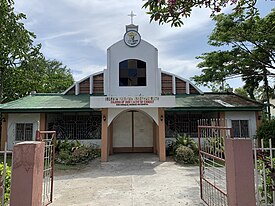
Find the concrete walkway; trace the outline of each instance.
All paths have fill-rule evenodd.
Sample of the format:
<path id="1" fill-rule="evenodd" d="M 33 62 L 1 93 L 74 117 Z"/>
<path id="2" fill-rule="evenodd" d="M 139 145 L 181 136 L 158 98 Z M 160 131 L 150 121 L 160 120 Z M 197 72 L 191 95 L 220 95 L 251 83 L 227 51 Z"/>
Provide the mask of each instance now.
<path id="1" fill-rule="evenodd" d="M 199 189 L 199 167 L 184 167 L 176 164 L 172 161 L 163 162 L 159 162 L 157 156 L 153 154 L 117 154 L 110 156 L 109 162 L 101 164 L 99 160 L 94 161 L 84 169 L 73 174 L 67 174 L 55 177 L 54 186 L 54 201 L 52 206 L 67 206 L 71 205 L 84 206 L 144 206 L 142 205 L 156 206 L 191 205 L 189 206 L 203 205 L 200 200 Z"/>

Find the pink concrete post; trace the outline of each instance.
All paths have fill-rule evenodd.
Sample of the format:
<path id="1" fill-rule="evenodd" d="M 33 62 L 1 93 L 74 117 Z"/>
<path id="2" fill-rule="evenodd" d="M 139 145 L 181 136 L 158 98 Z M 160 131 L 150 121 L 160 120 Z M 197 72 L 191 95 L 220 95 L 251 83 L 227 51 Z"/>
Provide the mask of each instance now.
<path id="1" fill-rule="evenodd" d="M 11 190 L 10 205 L 15 206 L 29 205 L 38 206 L 42 206 L 42 189 L 43 179 L 44 157 L 44 142 L 38 142 L 31 141 L 19 143 L 14 146 L 13 153 L 13 163 L 11 183 Z"/>
<path id="2" fill-rule="evenodd" d="M 228 193 L 228 206 L 255 206 L 256 204 L 255 192 L 254 175 L 253 155 L 252 148 L 252 140 L 248 139 L 226 139 L 225 145 L 226 165 L 227 195 Z"/>

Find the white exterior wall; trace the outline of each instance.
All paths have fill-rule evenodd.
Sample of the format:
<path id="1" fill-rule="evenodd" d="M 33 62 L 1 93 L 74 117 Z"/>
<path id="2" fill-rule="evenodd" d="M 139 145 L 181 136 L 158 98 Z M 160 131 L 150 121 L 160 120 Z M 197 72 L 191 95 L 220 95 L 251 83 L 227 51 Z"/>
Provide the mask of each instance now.
<path id="1" fill-rule="evenodd" d="M 95 148 L 100 148 L 101 146 L 101 139 L 83 139 L 79 140 L 76 140 L 82 144 L 87 145 L 87 146 L 90 145 L 95 146 Z M 74 140 L 68 140 L 69 142 L 72 141 L 76 141 Z"/>
<path id="2" fill-rule="evenodd" d="M 234 112 L 225 112 L 225 116 L 227 127 L 232 127 L 231 120 L 248 120 L 249 122 L 249 135 L 250 137 L 254 137 L 256 134 L 256 116 L 254 111 L 238 111 Z"/>
<path id="3" fill-rule="evenodd" d="M 160 81 L 160 76 L 158 66 L 158 52 L 156 48 L 147 42 L 143 40 L 141 40 L 140 44 L 135 47 L 130 47 L 125 44 L 123 39 L 116 43 L 107 49 L 107 70 L 104 77 L 105 81 L 106 92 L 105 95 L 110 96 L 160 96 L 161 94 L 159 83 Z M 137 59 L 146 62 L 146 86 L 119 86 L 119 63 L 128 59 Z"/>
<path id="4" fill-rule="evenodd" d="M 112 108 L 108 109 L 108 127 L 114 119 L 121 113 L 132 109 L 125 108 L 127 109 L 119 108 Z M 142 111 L 143 112 L 153 119 L 158 126 L 158 108 L 139 108 L 135 110 L 140 111 Z"/>
<path id="5" fill-rule="evenodd" d="M 33 123 L 33 140 L 35 140 L 36 132 L 38 128 L 40 117 L 40 113 L 12 113 L 8 115 L 8 136 L 7 138 L 8 150 L 12 150 L 13 149 L 13 145 L 19 142 L 15 142 L 16 128 L 16 123 Z"/>

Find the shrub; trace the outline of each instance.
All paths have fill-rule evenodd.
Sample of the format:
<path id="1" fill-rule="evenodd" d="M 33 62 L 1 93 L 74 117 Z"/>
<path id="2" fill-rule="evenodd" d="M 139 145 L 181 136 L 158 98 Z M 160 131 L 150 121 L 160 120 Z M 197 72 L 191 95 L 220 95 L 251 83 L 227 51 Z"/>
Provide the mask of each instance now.
<path id="1" fill-rule="evenodd" d="M 173 154 L 175 155 L 176 153 L 177 148 L 180 146 L 185 146 L 193 150 L 194 154 L 197 155 L 198 155 L 198 146 L 197 142 L 190 137 L 190 135 L 182 134 L 184 135 L 177 134 L 177 135 L 174 142 L 169 146 L 172 147 Z"/>
<path id="2" fill-rule="evenodd" d="M 262 123 L 257 131 L 257 138 L 260 139 L 264 139 L 264 142 L 267 143 L 268 143 L 269 139 L 275 139 L 275 119 L 271 119 L 273 120 L 267 121 L 262 122 Z M 275 141 L 273 141 L 274 142 L 275 144 Z M 273 146 L 275 146 L 274 144 Z"/>
<path id="3" fill-rule="evenodd" d="M 56 142 L 56 156 L 55 161 L 62 164 L 72 165 L 82 163 L 86 163 L 91 160 L 95 158 L 100 156 L 100 153 L 97 147 L 93 145 L 86 145 L 82 144 L 78 141 L 69 141 L 71 142 L 67 141 L 69 140 L 61 141 L 60 140 Z"/>
<path id="4" fill-rule="evenodd" d="M 8 202 L 10 198 L 10 191 L 11 175 L 11 167 L 7 165 L 6 166 L 6 170 L 5 185 L 5 195 L 4 193 L 5 198 L 5 202 Z M 3 161 L 0 165 L 0 171 L 2 177 L 4 170 L 4 164 Z"/>
<path id="5" fill-rule="evenodd" d="M 259 172 L 261 178 L 259 178 L 259 187 L 260 201 L 261 203 L 265 203 L 272 204 L 273 202 L 273 194 L 275 186 L 274 182 L 275 172 L 273 168 L 275 167 L 275 158 L 272 158 L 272 161 L 271 161 L 270 154 L 263 152 L 259 152 L 257 155 L 257 168 Z M 266 193 L 267 202 L 265 202 L 265 191 Z M 273 163 L 273 165 L 272 166 L 271 162 Z"/>
<path id="6" fill-rule="evenodd" d="M 71 155 L 69 151 L 65 150 L 62 150 L 58 153 L 60 154 L 56 154 L 56 161 L 59 163 L 65 164 L 69 164 L 71 161 Z"/>
<path id="7" fill-rule="evenodd" d="M 176 149 L 175 160 L 180 163 L 190 164 L 194 164 L 196 161 L 196 160 L 193 150 L 190 148 L 182 145 L 180 146 Z"/>

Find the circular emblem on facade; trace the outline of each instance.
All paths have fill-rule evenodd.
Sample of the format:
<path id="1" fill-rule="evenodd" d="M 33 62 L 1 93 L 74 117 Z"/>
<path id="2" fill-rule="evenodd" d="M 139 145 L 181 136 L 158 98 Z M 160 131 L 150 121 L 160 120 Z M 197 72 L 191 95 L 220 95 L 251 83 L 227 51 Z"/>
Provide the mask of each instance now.
<path id="1" fill-rule="evenodd" d="M 126 32 L 124 36 L 124 40 L 126 44 L 127 45 L 131 47 L 135 47 L 136 46 L 140 43 L 141 39 L 141 36 L 140 35 L 137 31 L 131 30 L 127 32 Z"/>

